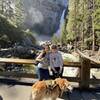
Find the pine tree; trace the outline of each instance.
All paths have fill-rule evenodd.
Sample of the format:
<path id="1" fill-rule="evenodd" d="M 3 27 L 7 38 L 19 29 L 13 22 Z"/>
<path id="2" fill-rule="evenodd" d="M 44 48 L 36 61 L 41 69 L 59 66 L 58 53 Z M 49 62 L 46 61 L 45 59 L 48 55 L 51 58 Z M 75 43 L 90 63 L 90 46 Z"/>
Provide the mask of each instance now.
<path id="1" fill-rule="evenodd" d="M 14 25 L 21 26 L 22 22 L 23 24 L 24 18 L 24 13 L 23 4 L 22 0 L 1 0 L 0 3 L 0 13 L 6 17 L 8 19 L 12 21 Z"/>
<path id="2" fill-rule="evenodd" d="M 90 49 L 95 50 L 95 45 L 100 45 L 100 37 L 99 39 L 100 35 L 100 0 L 70 0 L 69 2 L 69 6 L 68 21 L 66 27 L 67 34 L 66 39 L 72 41 L 73 41 L 79 44 L 81 43 L 81 47 L 82 49 L 85 45 Z"/>
<path id="3" fill-rule="evenodd" d="M 60 42 L 62 45 L 66 45 L 68 40 L 67 41 L 67 36 L 66 25 L 67 21 L 66 23 L 67 19 L 65 19 L 65 21 L 62 27 L 61 33 Z"/>
<path id="4" fill-rule="evenodd" d="M 16 0 L 15 3 L 15 12 L 14 16 L 15 18 L 14 23 L 15 21 L 16 25 L 20 27 L 23 23 L 24 21 L 25 16 L 24 13 L 23 3 L 22 0 Z"/>
<path id="5" fill-rule="evenodd" d="M 60 38 L 55 35 L 53 35 L 52 39 L 52 43 L 57 44 L 61 43 L 60 42 Z"/>
<path id="6" fill-rule="evenodd" d="M 94 30 L 95 36 L 94 36 L 96 40 L 95 41 L 96 43 L 95 44 L 99 46 L 100 46 L 100 0 L 94 0 L 94 9 L 92 10 L 94 10 L 92 15 L 93 17 Z"/>
<path id="7" fill-rule="evenodd" d="M 79 35 L 79 28 L 80 24 L 79 26 L 79 21 L 78 14 L 79 16 L 78 8 L 79 10 L 78 6 L 79 7 L 78 3 L 79 5 L 79 0 L 70 0 L 69 3 L 69 13 L 68 17 L 67 30 L 68 34 L 67 35 L 67 39 L 73 41 L 74 41 L 74 42 L 77 47 L 77 42 Z"/>

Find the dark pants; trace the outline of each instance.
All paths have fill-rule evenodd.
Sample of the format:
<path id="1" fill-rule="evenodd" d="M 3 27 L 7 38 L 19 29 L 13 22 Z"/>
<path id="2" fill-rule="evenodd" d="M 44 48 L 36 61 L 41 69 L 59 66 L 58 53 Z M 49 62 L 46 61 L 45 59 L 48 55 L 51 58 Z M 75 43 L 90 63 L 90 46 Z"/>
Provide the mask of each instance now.
<path id="1" fill-rule="evenodd" d="M 48 80 L 49 78 L 49 70 L 48 69 L 38 68 L 38 77 L 40 81 L 44 80 Z"/>
<path id="2" fill-rule="evenodd" d="M 62 72 L 60 73 L 59 74 L 60 68 L 61 67 L 55 67 L 55 70 L 58 72 L 56 73 L 52 70 L 53 75 L 52 78 L 53 79 L 60 77 L 62 77 L 63 70 L 63 69 L 62 67 Z"/>

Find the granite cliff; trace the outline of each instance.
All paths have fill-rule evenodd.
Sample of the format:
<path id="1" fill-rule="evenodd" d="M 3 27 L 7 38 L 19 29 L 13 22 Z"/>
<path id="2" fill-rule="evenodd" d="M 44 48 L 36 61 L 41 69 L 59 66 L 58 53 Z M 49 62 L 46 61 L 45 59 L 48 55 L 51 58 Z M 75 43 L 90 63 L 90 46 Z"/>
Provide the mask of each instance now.
<path id="1" fill-rule="evenodd" d="M 47 34 L 51 35 L 49 34 L 55 33 L 59 26 L 61 16 L 63 11 L 66 7 L 67 3 L 67 0 L 23 0 L 23 5 L 25 12 L 25 16 L 24 27 L 29 28 L 33 31 L 34 31 L 41 34 Z"/>

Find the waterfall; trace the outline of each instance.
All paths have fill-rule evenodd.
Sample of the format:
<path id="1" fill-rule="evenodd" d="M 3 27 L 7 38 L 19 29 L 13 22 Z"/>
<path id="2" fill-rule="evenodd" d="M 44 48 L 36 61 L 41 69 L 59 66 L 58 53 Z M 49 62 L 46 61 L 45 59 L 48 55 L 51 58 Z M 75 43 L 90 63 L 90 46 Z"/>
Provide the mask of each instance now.
<path id="1" fill-rule="evenodd" d="M 64 9 L 61 16 L 60 21 L 59 27 L 55 34 L 56 36 L 60 36 L 60 35 L 62 28 L 63 25 L 65 20 L 66 10 L 67 9 Z"/>
<path id="2" fill-rule="evenodd" d="M 60 21 L 59 27 L 55 34 L 55 35 L 59 37 L 61 33 L 63 24 L 64 24 L 65 18 L 67 14 L 68 8 L 68 0 L 63 0 L 63 4 L 65 7 L 65 9 L 63 11 L 61 16 Z"/>
<path id="3" fill-rule="evenodd" d="M 65 14 L 66 16 L 65 12 L 66 14 L 66 9 L 64 9 L 60 20 L 60 33 L 65 20 Z"/>

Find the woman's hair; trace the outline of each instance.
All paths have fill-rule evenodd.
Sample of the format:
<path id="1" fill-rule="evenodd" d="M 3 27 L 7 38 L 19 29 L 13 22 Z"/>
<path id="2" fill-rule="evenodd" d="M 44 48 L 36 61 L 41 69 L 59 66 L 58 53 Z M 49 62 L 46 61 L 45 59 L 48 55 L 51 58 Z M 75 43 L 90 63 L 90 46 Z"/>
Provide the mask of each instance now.
<path id="1" fill-rule="evenodd" d="M 49 45 L 45 44 L 43 47 L 44 51 L 46 46 L 47 47 L 49 48 L 47 49 L 50 49 Z"/>
<path id="2" fill-rule="evenodd" d="M 44 48 L 42 57 L 44 57 L 46 54 L 45 47 L 49 47 L 47 48 L 50 49 L 49 45 L 45 44 L 47 45 L 44 45 Z"/>
<path id="3" fill-rule="evenodd" d="M 47 52 L 43 52 L 42 57 L 45 57 L 46 53 Z"/>
<path id="4" fill-rule="evenodd" d="M 47 44 L 43 47 L 48 47 L 50 50 L 50 48 L 48 44 Z"/>
<path id="5" fill-rule="evenodd" d="M 51 44 L 51 49 L 57 49 L 57 45 L 53 44 L 52 46 Z"/>

